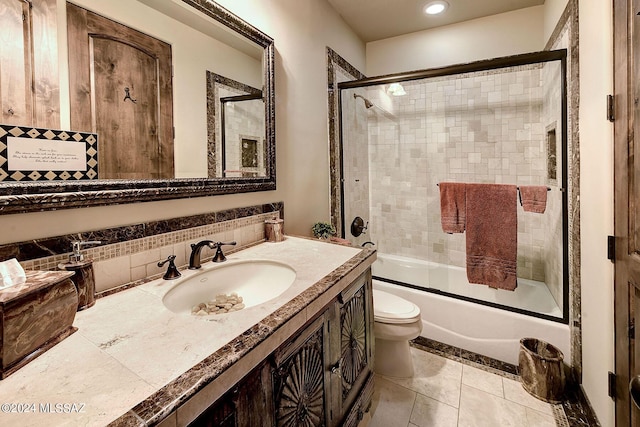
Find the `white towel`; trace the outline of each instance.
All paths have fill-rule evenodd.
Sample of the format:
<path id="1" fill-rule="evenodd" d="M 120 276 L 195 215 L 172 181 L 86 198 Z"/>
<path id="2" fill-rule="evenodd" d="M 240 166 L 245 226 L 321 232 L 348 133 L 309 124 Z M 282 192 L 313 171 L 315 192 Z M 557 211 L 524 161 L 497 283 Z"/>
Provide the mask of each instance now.
<path id="1" fill-rule="evenodd" d="M 12 286 L 24 283 L 26 280 L 26 275 L 24 270 L 17 260 L 18 259 L 13 258 L 6 261 L 0 263 L 0 289 L 3 289 Z"/>

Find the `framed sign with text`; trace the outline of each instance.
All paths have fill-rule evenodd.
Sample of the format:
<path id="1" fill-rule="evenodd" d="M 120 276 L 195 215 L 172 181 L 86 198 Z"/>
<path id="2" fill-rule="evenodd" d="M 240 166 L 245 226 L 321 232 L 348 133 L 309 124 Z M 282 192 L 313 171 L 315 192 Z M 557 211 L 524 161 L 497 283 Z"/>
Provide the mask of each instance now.
<path id="1" fill-rule="evenodd" d="M 67 180 L 90 180 L 98 178 L 98 134 L 6 125 L 0 125 L 0 181 L 44 181 Z"/>

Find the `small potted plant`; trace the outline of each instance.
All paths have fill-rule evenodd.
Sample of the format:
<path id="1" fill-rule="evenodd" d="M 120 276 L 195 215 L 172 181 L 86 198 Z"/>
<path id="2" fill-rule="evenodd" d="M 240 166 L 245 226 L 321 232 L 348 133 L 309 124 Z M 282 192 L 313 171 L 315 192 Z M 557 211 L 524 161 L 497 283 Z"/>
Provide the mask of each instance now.
<path id="1" fill-rule="evenodd" d="M 312 227 L 312 232 L 315 237 L 319 239 L 323 239 L 325 240 L 332 236 L 336 236 L 336 231 L 335 227 L 331 224 L 326 222 L 316 222 Z"/>

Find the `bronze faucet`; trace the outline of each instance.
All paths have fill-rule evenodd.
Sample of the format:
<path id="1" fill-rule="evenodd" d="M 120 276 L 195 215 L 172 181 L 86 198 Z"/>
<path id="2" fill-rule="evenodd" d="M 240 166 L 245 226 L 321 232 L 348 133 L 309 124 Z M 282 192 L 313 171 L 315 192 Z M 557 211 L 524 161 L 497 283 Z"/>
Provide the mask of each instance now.
<path id="1" fill-rule="evenodd" d="M 212 249 L 216 248 L 215 243 L 210 240 L 204 240 L 195 244 L 191 244 L 192 251 L 190 257 L 189 265 L 188 269 L 201 269 L 201 251 L 204 246 L 207 246 Z"/>

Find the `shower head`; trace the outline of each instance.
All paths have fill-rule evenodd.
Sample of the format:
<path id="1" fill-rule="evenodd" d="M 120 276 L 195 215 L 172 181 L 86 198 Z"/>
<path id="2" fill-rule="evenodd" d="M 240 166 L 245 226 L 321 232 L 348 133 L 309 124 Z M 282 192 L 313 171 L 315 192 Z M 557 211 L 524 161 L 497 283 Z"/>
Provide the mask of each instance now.
<path id="1" fill-rule="evenodd" d="M 368 109 L 372 108 L 374 105 L 371 101 L 364 97 L 360 95 L 353 93 L 354 99 L 359 98 L 363 99 L 365 106 Z"/>

